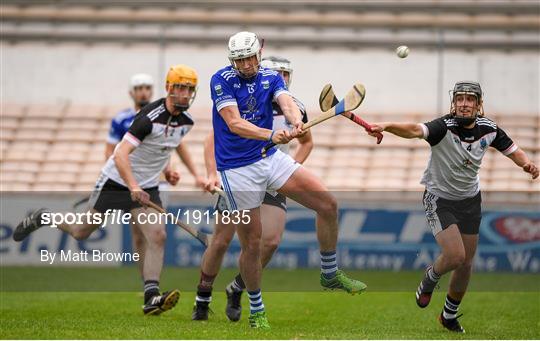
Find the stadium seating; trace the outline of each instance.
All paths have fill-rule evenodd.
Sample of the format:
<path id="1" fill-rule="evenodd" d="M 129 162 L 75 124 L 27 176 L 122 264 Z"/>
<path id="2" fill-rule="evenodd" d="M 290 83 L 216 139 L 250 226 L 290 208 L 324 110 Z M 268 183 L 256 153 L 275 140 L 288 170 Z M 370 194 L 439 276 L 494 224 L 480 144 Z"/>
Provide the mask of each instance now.
<path id="1" fill-rule="evenodd" d="M 118 108 L 96 108 L 64 106 L 55 108 L 37 105 L 29 106 L 5 104 L 2 111 L 0 143 L 1 149 L 0 170 L 2 191 L 48 190 L 66 190 L 91 191 L 104 161 L 104 145 L 110 120 Z M 407 192 L 421 191 L 423 187 L 418 183 L 429 158 L 428 144 L 420 140 L 403 140 L 386 133 L 383 143 L 379 146 L 359 127 L 347 119 L 339 117 L 311 129 L 316 146 L 306 164 L 314 173 L 323 178 L 331 190 L 372 192 L 379 191 Z M 540 192 L 539 183 L 530 181 L 512 162 L 491 148 L 484 160 L 481 175 L 481 183 L 485 192 L 510 191 L 524 193 L 523 201 Z M 513 115 L 510 119 L 506 116 L 492 118 L 503 126 L 514 140 L 539 164 L 540 160 L 540 121 L 538 117 Z M 194 157 L 194 161 L 199 171 L 204 175 L 203 142 L 211 128 L 211 122 L 207 114 L 208 110 L 195 108 L 192 112 L 197 124 L 184 140 Z M 194 180 L 175 154 L 172 159 L 173 165 L 181 171 L 181 182 L 174 190 L 194 190 Z M 404 121 L 425 121 L 431 118 L 419 115 L 386 116 L 362 114 L 367 121 L 393 120 Z M 501 196 L 500 201 L 508 200 L 507 196 Z M 297 146 L 293 141 L 292 150 Z"/>
<path id="2" fill-rule="evenodd" d="M 136 41 L 154 42 L 162 32 L 156 26 L 165 24 L 173 27 L 167 36 L 168 41 L 180 42 L 219 43 L 223 40 L 224 27 L 232 27 L 253 25 L 259 27 L 267 38 L 275 44 L 288 44 L 292 42 L 312 47 L 354 45 L 373 47 L 392 47 L 401 40 L 417 46 L 435 48 L 440 44 L 437 29 L 454 31 L 444 39 L 447 47 L 469 48 L 534 50 L 538 48 L 536 33 L 540 27 L 537 7 L 534 2 L 496 1 L 467 1 L 457 5 L 451 1 L 407 1 L 337 2 L 303 1 L 298 3 L 290 2 L 259 2 L 256 7 L 265 11 L 254 11 L 250 2 L 210 2 L 183 2 L 181 7 L 164 5 L 148 7 L 152 2 L 116 2 L 110 5 L 107 1 L 63 2 L 40 7 L 35 1 L 21 0 L 4 1 L 2 10 L 4 39 L 12 41 L 37 40 L 61 41 L 114 42 Z M 508 39 L 508 34 L 527 33 L 524 39 Z M 290 29 L 287 35 L 282 34 L 282 27 L 300 28 L 299 32 Z"/>

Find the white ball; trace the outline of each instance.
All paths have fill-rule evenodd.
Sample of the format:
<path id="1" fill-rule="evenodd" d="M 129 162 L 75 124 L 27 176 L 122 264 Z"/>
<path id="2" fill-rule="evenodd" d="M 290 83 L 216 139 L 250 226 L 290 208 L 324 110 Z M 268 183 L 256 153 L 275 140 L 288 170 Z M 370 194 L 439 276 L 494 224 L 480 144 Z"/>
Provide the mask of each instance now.
<path id="1" fill-rule="evenodd" d="M 396 53 L 398 57 L 403 58 L 407 57 L 410 51 L 408 47 L 404 45 L 401 46 L 400 46 L 396 49 Z"/>

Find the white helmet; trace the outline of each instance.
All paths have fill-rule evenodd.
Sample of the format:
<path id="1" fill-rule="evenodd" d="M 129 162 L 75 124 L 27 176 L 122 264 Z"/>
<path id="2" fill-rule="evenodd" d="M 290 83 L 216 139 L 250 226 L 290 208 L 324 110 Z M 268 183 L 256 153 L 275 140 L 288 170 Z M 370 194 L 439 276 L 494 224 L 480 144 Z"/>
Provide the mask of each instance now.
<path id="1" fill-rule="evenodd" d="M 237 33 L 230 37 L 228 45 L 228 57 L 231 64 L 234 68 L 238 71 L 238 70 L 235 64 L 235 60 L 246 58 L 255 55 L 257 56 L 257 60 L 260 64 L 261 60 L 261 50 L 262 46 L 256 34 L 251 32 L 243 31 Z"/>
<path id="2" fill-rule="evenodd" d="M 281 57 L 274 56 L 270 56 L 264 58 L 261 63 L 262 67 L 277 71 L 281 71 L 288 72 L 289 74 L 289 79 L 287 83 L 287 87 L 289 87 L 292 80 L 292 76 L 293 70 L 291 64 L 291 63 L 288 59 Z"/>
<path id="3" fill-rule="evenodd" d="M 146 85 L 149 86 L 153 86 L 154 84 L 152 77 L 150 75 L 142 73 L 140 73 L 132 76 L 130 79 L 129 90 L 133 91 L 135 87 Z"/>

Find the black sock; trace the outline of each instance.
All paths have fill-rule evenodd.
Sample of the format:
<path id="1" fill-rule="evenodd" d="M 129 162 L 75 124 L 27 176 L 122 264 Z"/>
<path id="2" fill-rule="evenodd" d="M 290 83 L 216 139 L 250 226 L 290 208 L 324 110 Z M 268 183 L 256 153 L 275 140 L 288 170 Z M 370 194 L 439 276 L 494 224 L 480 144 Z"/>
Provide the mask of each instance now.
<path id="1" fill-rule="evenodd" d="M 211 301 L 212 297 L 212 287 L 207 287 L 199 285 L 197 289 L 196 302 L 198 304 L 204 304 L 208 305 Z"/>
<path id="2" fill-rule="evenodd" d="M 457 317 L 457 313 L 459 308 L 460 301 L 453 299 L 448 295 L 446 297 L 445 304 L 443 310 L 443 317 L 446 319 L 453 319 Z"/>
<path id="3" fill-rule="evenodd" d="M 153 280 L 147 280 L 145 281 L 144 282 L 144 302 L 147 303 L 152 297 L 160 295 L 159 288 L 159 281 Z"/>
<path id="4" fill-rule="evenodd" d="M 242 278 L 240 273 L 239 272 L 235 278 L 236 284 L 243 290 L 247 289 L 246 288 L 246 286 Z"/>
<path id="5" fill-rule="evenodd" d="M 230 292 L 242 292 L 246 287 L 244 282 L 242 278 L 240 272 L 235 278 L 235 279 L 228 284 L 227 289 Z"/>

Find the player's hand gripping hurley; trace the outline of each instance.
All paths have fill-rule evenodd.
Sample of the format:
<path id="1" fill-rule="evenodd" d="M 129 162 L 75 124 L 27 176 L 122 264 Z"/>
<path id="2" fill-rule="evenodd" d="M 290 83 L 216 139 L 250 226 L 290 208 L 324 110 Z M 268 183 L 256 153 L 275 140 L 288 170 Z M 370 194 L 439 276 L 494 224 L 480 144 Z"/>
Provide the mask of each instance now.
<path id="1" fill-rule="evenodd" d="M 364 99 L 365 95 L 365 88 L 362 84 L 358 83 L 353 86 L 353 87 L 346 95 L 344 99 L 339 102 L 334 106 L 331 107 L 320 115 L 311 120 L 304 124 L 302 129 L 306 130 L 318 124 L 338 115 L 351 111 L 357 108 L 361 104 Z M 277 144 L 271 141 L 264 147 L 261 152 L 263 157 L 266 157 L 266 152 Z M 323 90 L 325 91 L 326 86 Z"/>

